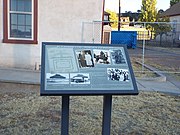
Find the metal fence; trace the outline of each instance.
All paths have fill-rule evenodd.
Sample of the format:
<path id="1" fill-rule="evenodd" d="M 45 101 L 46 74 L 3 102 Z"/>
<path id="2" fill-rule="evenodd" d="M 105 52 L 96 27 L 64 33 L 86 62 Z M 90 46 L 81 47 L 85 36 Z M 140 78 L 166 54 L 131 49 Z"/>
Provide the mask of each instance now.
<path id="1" fill-rule="evenodd" d="M 180 22 L 157 22 L 153 23 L 145 22 L 136 22 L 130 24 L 126 23 L 122 24 L 121 25 L 120 31 L 137 31 L 137 48 L 135 49 L 129 49 L 129 52 L 132 60 L 136 59 L 135 60 L 140 62 L 142 66 L 140 72 L 148 72 L 150 71 L 145 71 L 145 65 L 151 66 L 161 72 L 167 74 L 172 73 L 170 74 L 175 75 L 180 81 Z M 117 28 L 112 27 L 114 22 L 108 22 L 95 21 L 91 22 L 83 22 L 82 27 L 82 35 L 81 39 L 83 43 L 107 43 L 111 44 L 111 31 L 117 31 Z"/>
<path id="2" fill-rule="evenodd" d="M 179 44 L 180 40 L 180 22 L 153 22 L 155 23 L 149 22 L 135 22 L 129 24 L 127 23 L 121 24 L 121 28 L 120 31 L 137 31 L 137 40 L 139 41 L 138 44 L 141 45 L 144 39 L 147 45 L 155 46 L 174 47 L 180 46 Z M 92 22 L 83 22 L 82 25 L 82 32 L 81 41 L 85 43 L 102 43 L 104 39 L 104 36 L 106 32 L 115 31 L 117 31 L 117 28 L 110 27 L 116 22 L 110 22 L 94 21 Z M 111 33 L 109 36 L 109 41 L 111 41 Z"/>
<path id="3" fill-rule="evenodd" d="M 102 33 L 103 24 L 102 22 L 98 22 L 92 21 L 94 22 L 82 22 L 82 29 L 81 42 L 84 43 L 101 43 Z"/>
<path id="4" fill-rule="evenodd" d="M 138 33 L 138 41 L 142 41 L 144 40 L 146 41 L 146 45 L 152 46 L 167 47 L 176 47 L 180 46 L 179 42 L 180 40 L 180 23 L 176 22 L 156 22 L 152 23 L 142 23 L 137 25 L 140 25 L 143 29 L 144 27 L 144 31 L 137 31 Z M 134 27 L 135 26 L 138 24 L 134 23 Z M 141 42 L 138 43 L 141 44 Z"/>

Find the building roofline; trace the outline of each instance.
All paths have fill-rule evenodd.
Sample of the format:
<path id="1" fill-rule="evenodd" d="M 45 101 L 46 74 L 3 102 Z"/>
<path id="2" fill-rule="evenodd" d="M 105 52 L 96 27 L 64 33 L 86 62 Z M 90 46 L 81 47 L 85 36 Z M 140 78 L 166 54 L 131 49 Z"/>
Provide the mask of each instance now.
<path id="1" fill-rule="evenodd" d="M 159 16 L 164 17 L 178 16 L 180 15 L 180 7 L 179 9 L 180 5 L 180 2 L 179 2 L 175 4 L 164 12 Z"/>

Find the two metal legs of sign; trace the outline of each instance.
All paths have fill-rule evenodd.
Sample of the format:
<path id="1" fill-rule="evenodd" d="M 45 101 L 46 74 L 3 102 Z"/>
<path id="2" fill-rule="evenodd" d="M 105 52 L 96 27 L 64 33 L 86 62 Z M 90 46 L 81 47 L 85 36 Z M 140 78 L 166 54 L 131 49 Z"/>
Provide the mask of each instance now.
<path id="1" fill-rule="evenodd" d="M 112 95 L 104 95 L 103 104 L 103 113 L 102 130 L 102 135 L 110 135 L 111 123 L 111 118 L 112 102 Z M 68 135 L 69 127 L 69 96 L 62 96 L 62 106 L 61 123 L 61 135 Z"/>

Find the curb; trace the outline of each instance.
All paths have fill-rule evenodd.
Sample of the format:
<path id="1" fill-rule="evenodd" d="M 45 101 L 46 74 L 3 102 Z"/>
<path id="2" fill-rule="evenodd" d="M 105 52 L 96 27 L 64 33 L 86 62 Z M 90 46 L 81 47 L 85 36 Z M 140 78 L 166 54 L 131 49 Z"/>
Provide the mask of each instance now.
<path id="1" fill-rule="evenodd" d="M 4 70 L 15 71 L 23 72 L 34 73 L 42 73 L 40 72 L 42 71 L 38 70 L 24 69 L 12 68 L 6 68 L 0 67 L 0 70 Z"/>
<path id="2" fill-rule="evenodd" d="M 12 80 L 6 80 L 0 79 L 0 82 L 4 83 L 8 83 L 19 84 L 32 85 L 40 85 L 40 82 L 24 81 L 20 81 Z"/>
<path id="3" fill-rule="evenodd" d="M 143 78 L 137 78 L 138 80 L 151 81 L 165 82 L 166 82 L 166 76 L 161 73 L 160 72 L 159 70 L 155 68 L 148 65 L 142 63 L 138 61 L 136 61 L 136 63 L 142 65 L 146 68 L 153 72 L 157 75 L 157 77 Z"/>

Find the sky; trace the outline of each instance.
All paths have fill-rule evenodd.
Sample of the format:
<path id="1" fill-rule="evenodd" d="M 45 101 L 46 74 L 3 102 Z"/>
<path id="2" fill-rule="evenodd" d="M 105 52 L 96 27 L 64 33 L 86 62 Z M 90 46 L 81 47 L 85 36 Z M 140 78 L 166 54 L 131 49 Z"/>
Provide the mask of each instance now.
<path id="1" fill-rule="evenodd" d="M 143 0 L 121 0 L 121 12 L 124 13 L 125 11 L 129 11 L 136 12 L 141 9 L 142 1 Z M 104 0 L 106 1 L 105 4 L 105 9 L 109 9 L 118 13 L 119 11 L 119 0 Z M 164 11 L 170 7 L 170 0 L 157 0 L 157 10 L 161 9 L 165 10 Z"/>

